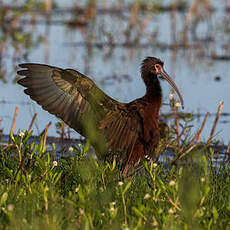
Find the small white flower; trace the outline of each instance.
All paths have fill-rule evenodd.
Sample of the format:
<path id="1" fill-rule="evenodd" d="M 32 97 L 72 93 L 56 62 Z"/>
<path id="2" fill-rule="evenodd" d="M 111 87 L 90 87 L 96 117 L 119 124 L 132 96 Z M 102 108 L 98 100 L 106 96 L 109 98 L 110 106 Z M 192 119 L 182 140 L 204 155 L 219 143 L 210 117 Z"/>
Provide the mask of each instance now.
<path id="1" fill-rule="evenodd" d="M 156 163 L 154 163 L 153 166 L 155 168 L 159 165 Z"/>
<path id="2" fill-rule="evenodd" d="M 80 208 L 79 211 L 82 216 L 84 214 L 84 210 Z"/>
<path id="3" fill-rule="evenodd" d="M 22 219 L 23 223 L 27 223 L 27 220 L 24 218 Z"/>
<path id="4" fill-rule="evenodd" d="M 175 185 L 175 181 L 173 180 L 172 179 L 169 183 L 169 186 L 173 187 Z"/>
<path id="5" fill-rule="evenodd" d="M 171 101 L 174 97 L 174 94 L 172 93 L 171 94 L 170 92 L 169 97 Z"/>
<path id="6" fill-rule="evenodd" d="M 175 105 L 175 107 L 178 107 L 176 108 L 180 107 L 180 103 L 178 102 L 176 102 Z"/>
<path id="7" fill-rule="evenodd" d="M 146 158 L 144 159 L 151 160 L 150 156 L 148 155 L 143 156 Z"/>
<path id="8" fill-rule="evenodd" d="M 171 207 L 168 211 L 169 214 L 174 214 L 174 211 Z"/>
<path id="9" fill-rule="evenodd" d="M 127 226 L 127 224 L 122 224 L 122 226 L 121 226 L 123 230 L 130 230 Z"/>
<path id="10" fill-rule="evenodd" d="M 14 209 L 14 205 L 13 204 L 9 204 L 7 207 L 8 211 L 12 212 Z"/>
<path id="11" fill-rule="evenodd" d="M 155 196 L 153 199 L 154 202 L 157 202 L 158 200 Z"/>
<path id="12" fill-rule="evenodd" d="M 122 186 L 124 183 L 121 181 L 119 181 L 118 184 L 120 186 Z"/>
<path id="13" fill-rule="evenodd" d="M 105 216 L 105 213 L 101 213 L 102 216 Z"/>
<path id="14" fill-rule="evenodd" d="M 158 222 L 156 220 L 152 223 L 153 227 L 157 227 L 158 226 Z"/>
<path id="15" fill-rule="evenodd" d="M 72 151 L 74 150 L 72 146 L 70 146 L 69 149 L 70 152 L 74 152 Z"/>
<path id="16" fill-rule="evenodd" d="M 75 193 L 76 193 L 80 190 L 79 189 L 77 186 L 75 189 Z"/>
<path id="17" fill-rule="evenodd" d="M 21 131 L 19 134 L 20 137 L 23 137 L 25 135 L 25 131 Z"/>
<path id="18" fill-rule="evenodd" d="M 116 203 L 115 200 L 114 202 L 112 202 L 113 207 Z"/>
<path id="19" fill-rule="evenodd" d="M 146 193 L 148 194 L 145 194 L 144 199 L 149 199 L 151 197 L 150 194 Z"/>
<path id="20" fill-rule="evenodd" d="M 58 161 L 53 161 L 53 167 L 56 167 L 58 163 L 56 162 Z"/>
<path id="21" fill-rule="evenodd" d="M 111 207 L 110 210 L 110 212 L 114 212 L 115 211 L 114 207 Z"/>
<path id="22" fill-rule="evenodd" d="M 205 178 L 203 176 L 200 180 L 201 182 L 205 182 Z"/>

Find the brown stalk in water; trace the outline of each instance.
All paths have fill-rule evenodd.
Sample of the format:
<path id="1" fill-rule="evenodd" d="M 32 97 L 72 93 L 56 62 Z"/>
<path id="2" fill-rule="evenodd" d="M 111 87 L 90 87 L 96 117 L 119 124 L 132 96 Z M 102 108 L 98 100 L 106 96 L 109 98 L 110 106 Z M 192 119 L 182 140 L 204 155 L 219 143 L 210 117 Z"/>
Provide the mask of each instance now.
<path id="1" fill-rule="evenodd" d="M 46 126 L 45 128 L 40 135 L 41 137 L 44 133 L 43 142 L 43 150 L 46 144 L 47 136 L 48 127 L 49 128 L 51 126 L 52 122 L 49 122 Z"/>
<path id="2" fill-rule="evenodd" d="M 223 106 L 223 102 L 221 101 L 219 105 L 215 120 L 213 124 L 213 126 L 208 140 L 208 144 L 207 145 L 209 146 L 211 144 L 214 134 L 218 121 L 222 111 Z"/>
<path id="3" fill-rule="evenodd" d="M 18 114 L 18 106 L 16 106 L 13 119 L 11 129 L 12 134 L 13 133 L 15 128 L 16 119 Z"/>
<path id="4" fill-rule="evenodd" d="M 33 117 L 29 126 L 28 131 L 29 133 L 31 131 L 32 127 L 37 116 L 37 113 L 35 113 Z"/>

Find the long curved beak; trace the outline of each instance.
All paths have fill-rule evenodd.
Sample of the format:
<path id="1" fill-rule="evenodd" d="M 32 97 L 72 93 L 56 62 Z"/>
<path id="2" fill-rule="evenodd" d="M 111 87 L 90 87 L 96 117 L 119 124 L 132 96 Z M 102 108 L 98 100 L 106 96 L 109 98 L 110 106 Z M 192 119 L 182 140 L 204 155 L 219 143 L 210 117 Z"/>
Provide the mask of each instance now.
<path id="1" fill-rule="evenodd" d="M 174 89 L 177 93 L 180 99 L 181 105 L 183 110 L 184 108 L 184 101 L 179 90 L 174 82 L 171 77 L 167 74 L 163 68 L 161 68 L 161 71 L 159 73 L 163 79 L 167 80 L 169 83 Z"/>

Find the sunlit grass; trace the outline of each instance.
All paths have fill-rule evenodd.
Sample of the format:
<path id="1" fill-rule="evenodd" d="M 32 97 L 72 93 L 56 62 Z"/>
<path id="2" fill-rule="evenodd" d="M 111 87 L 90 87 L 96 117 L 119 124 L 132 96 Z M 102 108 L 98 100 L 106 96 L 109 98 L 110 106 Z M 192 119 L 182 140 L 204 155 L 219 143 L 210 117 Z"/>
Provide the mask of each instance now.
<path id="1" fill-rule="evenodd" d="M 144 168 L 140 173 L 129 178 L 123 179 L 113 161 L 111 164 L 98 161 L 93 157 L 89 156 L 85 157 L 85 152 L 83 146 L 72 147 L 70 156 L 57 159 L 52 159 L 46 149 L 42 140 L 37 144 L 28 141 L 31 134 L 25 131 L 20 133 L 17 137 L 11 135 L 11 145 L 1 147 L 0 158 L 0 229 L 149 229 L 153 228 L 164 229 L 226 229 L 230 224 L 230 173 L 227 165 L 214 166 L 210 160 L 211 150 L 207 149 L 192 154 L 194 158 L 187 159 L 182 166 L 170 166 L 166 168 L 162 163 L 144 163 Z"/>

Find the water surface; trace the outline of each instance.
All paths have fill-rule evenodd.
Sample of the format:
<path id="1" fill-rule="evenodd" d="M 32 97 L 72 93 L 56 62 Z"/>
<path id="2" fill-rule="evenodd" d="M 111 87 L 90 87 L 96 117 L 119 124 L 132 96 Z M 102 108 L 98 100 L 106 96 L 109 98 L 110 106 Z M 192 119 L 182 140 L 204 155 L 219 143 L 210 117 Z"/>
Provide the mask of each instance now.
<path id="1" fill-rule="evenodd" d="M 229 91 L 230 79 L 230 66 L 228 60 L 213 60 L 210 56 L 213 52 L 220 54 L 226 54 L 227 50 L 222 47 L 230 38 L 220 30 L 218 36 L 214 36 L 217 31 L 217 22 L 222 23 L 226 17 L 223 9 L 219 7 L 209 21 L 205 21 L 197 27 L 197 34 L 200 40 L 213 35 L 215 41 L 200 43 L 202 48 L 169 49 L 174 42 L 172 37 L 171 24 L 171 16 L 169 12 L 161 13 L 143 12 L 137 15 L 139 22 L 149 19 L 150 21 L 142 32 L 137 25 L 129 31 L 129 20 L 124 19 L 131 16 L 129 12 L 122 14 L 124 18 L 115 14 L 107 14 L 97 15 L 95 22 L 90 21 L 86 27 L 69 28 L 65 25 L 60 23 L 47 24 L 45 17 L 37 15 L 37 20 L 41 23 L 25 24 L 25 31 L 32 31 L 32 35 L 35 40 L 41 36 L 45 39 L 30 50 L 20 51 L 27 54 L 25 59 L 21 57 L 13 63 L 26 62 L 44 63 L 65 68 L 73 68 L 89 76 L 110 96 L 122 102 L 128 102 L 144 95 L 145 87 L 140 77 L 140 63 L 147 56 L 156 56 L 164 61 L 166 70 L 173 78 L 180 90 L 184 98 L 185 104 L 184 112 L 204 115 L 207 111 L 213 114 L 208 120 L 203 135 L 204 140 L 208 138 L 220 100 L 224 102 L 223 113 L 230 113 Z M 54 124 L 57 120 L 54 116 L 43 110 L 27 96 L 23 92 L 23 87 L 11 83 L 16 75 L 10 58 L 15 50 L 9 45 L 4 62 L 7 67 L 7 75 L 8 83 L 0 83 L 0 94 L 1 108 L 0 117 L 2 121 L 1 126 L 6 134 L 10 131 L 15 106 L 18 105 L 19 109 L 15 130 L 28 128 L 30 122 L 34 113 L 39 113 L 34 128 L 34 134 L 39 134 L 50 120 Z M 228 144 L 230 137 L 229 131 L 230 125 L 230 116 L 221 116 L 216 131 L 218 139 Z M 179 43 L 183 29 L 184 13 L 177 13 L 176 36 Z M 69 14 L 52 14 L 51 21 L 60 20 L 66 21 L 71 19 L 73 15 Z M 164 101 L 167 105 L 169 99 L 170 87 L 166 82 L 162 82 Z M 130 34 L 130 42 L 138 38 L 137 46 L 124 46 L 127 39 L 125 32 Z M 202 120 L 202 116 L 194 121 L 194 132 L 199 126 Z M 171 111 L 169 106 L 163 105 L 161 111 L 162 115 Z M 52 136 L 57 134 L 53 124 L 48 132 Z M 64 6 L 61 2 L 62 7 L 70 7 L 73 2 L 69 1 Z M 116 46 L 112 48 L 107 45 L 111 40 Z M 32 17 L 28 13 L 23 19 Z M 191 40 L 193 45 L 199 42 Z M 73 137 L 78 135 L 73 133 Z M 211 29 L 208 28 L 211 23 Z"/>

